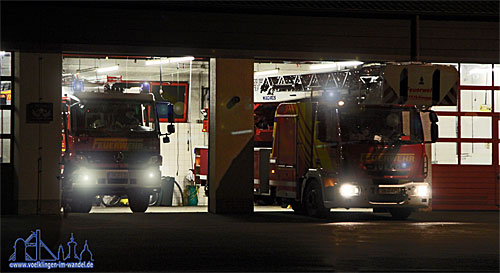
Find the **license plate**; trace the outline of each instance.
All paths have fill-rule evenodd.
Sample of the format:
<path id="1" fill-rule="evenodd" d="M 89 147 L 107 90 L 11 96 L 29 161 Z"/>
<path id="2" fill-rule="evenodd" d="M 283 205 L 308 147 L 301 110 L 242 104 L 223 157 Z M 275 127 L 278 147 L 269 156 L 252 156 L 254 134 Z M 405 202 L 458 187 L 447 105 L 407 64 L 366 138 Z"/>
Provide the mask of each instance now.
<path id="1" fill-rule="evenodd" d="M 381 194 L 399 194 L 400 192 L 400 188 L 396 187 L 380 187 L 382 188 L 378 188 L 378 193 Z"/>
<path id="2" fill-rule="evenodd" d="M 128 172 L 108 172 L 108 178 L 111 179 L 128 179 Z"/>

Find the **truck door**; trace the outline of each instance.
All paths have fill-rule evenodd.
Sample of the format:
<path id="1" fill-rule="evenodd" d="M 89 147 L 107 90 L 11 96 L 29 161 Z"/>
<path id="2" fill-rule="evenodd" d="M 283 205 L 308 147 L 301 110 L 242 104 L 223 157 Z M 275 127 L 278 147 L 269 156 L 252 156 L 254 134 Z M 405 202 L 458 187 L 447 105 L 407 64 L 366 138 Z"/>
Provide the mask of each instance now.
<path id="1" fill-rule="evenodd" d="M 286 116 L 278 116 L 279 129 L 278 140 L 278 155 L 277 162 L 278 166 L 296 167 L 296 136 L 297 138 L 296 129 L 296 115 L 288 115 Z"/>
<path id="2" fill-rule="evenodd" d="M 288 115 L 278 115 L 277 119 L 278 125 L 278 132 L 276 136 L 277 140 L 278 141 L 274 142 L 278 144 L 276 148 L 277 156 L 276 160 L 277 170 L 277 180 L 274 185 L 276 186 L 276 197 L 292 198 L 296 198 L 297 194 L 296 173 L 297 130 L 296 115 L 286 114 Z"/>

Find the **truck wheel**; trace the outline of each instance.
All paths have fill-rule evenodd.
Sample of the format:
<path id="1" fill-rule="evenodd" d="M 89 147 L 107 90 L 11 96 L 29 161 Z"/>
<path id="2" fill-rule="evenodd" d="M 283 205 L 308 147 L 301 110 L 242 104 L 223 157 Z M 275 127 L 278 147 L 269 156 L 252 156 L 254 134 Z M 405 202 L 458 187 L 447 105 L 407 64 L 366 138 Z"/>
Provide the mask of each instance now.
<path id="1" fill-rule="evenodd" d="M 103 195 L 101 199 L 101 203 L 106 207 L 113 207 L 117 206 L 120 202 L 121 198 L 121 196 L 117 195 Z"/>
<path id="2" fill-rule="evenodd" d="M 149 205 L 150 198 L 150 194 L 147 192 L 142 191 L 138 190 L 140 191 L 134 191 L 129 193 L 128 195 L 129 203 L 130 207 L 133 212 L 145 212 L 147 209 Z"/>
<path id="3" fill-rule="evenodd" d="M 308 184 L 305 192 L 304 201 L 305 209 L 308 215 L 314 217 L 320 218 L 324 218 L 328 215 L 329 209 L 325 209 L 323 201 L 320 186 L 317 182 L 312 182 Z"/>
<path id="4" fill-rule="evenodd" d="M 150 195 L 149 204 L 149 206 L 154 206 L 158 203 L 159 197 L 159 193 L 157 192 L 155 192 Z"/>
<path id="5" fill-rule="evenodd" d="M 411 215 L 412 211 L 410 208 L 391 208 L 390 211 L 391 214 L 393 219 L 400 220 L 404 220 L 408 218 Z"/>
<path id="6" fill-rule="evenodd" d="M 292 200 L 290 203 L 291 206 L 294 211 L 294 213 L 299 215 L 303 215 L 307 214 L 307 212 L 303 204 L 298 201 Z"/>

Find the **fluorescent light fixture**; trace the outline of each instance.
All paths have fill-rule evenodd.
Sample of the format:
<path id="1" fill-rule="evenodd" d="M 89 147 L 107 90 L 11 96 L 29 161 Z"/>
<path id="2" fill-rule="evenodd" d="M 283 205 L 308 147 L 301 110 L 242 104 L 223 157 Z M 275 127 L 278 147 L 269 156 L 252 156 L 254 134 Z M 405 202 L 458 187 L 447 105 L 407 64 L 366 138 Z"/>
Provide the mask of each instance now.
<path id="1" fill-rule="evenodd" d="M 2 56 L 6 55 L 6 52 L 4 51 L 0 51 L 0 56 Z"/>
<path id="2" fill-rule="evenodd" d="M 167 59 L 157 59 L 153 60 L 148 60 L 144 63 L 148 66 L 150 65 L 154 65 L 165 64 L 169 62 L 169 60 Z"/>
<path id="3" fill-rule="evenodd" d="M 264 71 L 254 72 L 254 77 L 261 77 L 266 76 L 277 75 L 279 71 L 280 70 L 276 69 L 274 70 L 270 70 Z"/>
<path id="4" fill-rule="evenodd" d="M 191 56 L 187 56 L 185 57 L 168 58 L 149 60 L 148 60 L 144 63 L 148 66 L 151 65 L 155 65 L 171 63 L 177 63 L 185 61 L 193 61 L 195 57 Z"/>
<path id="5" fill-rule="evenodd" d="M 86 76 L 81 77 L 82 79 L 90 81 L 94 81 L 105 80 L 107 79 L 107 75 L 100 75 L 98 76 L 92 76 L 84 77 Z"/>
<path id="6" fill-rule="evenodd" d="M 312 70 L 328 69 L 332 68 L 336 68 L 338 67 L 337 63 L 325 63 L 321 64 L 315 64 L 310 66 L 309 69 Z"/>
<path id="7" fill-rule="evenodd" d="M 341 62 L 336 63 L 340 66 L 357 66 L 363 64 L 363 62 L 357 61 L 345 61 Z"/>
<path id="8" fill-rule="evenodd" d="M 116 66 L 106 67 L 96 69 L 96 72 L 99 73 L 103 73 L 108 72 L 115 71 L 119 69 L 119 67 L 117 64 Z"/>
<path id="9" fill-rule="evenodd" d="M 191 56 L 187 56 L 187 57 L 170 58 L 168 59 L 169 61 L 169 63 L 177 63 L 185 61 L 193 61 L 194 59 L 195 58 Z"/>
<path id="10" fill-rule="evenodd" d="M 309 67 L 310 71 L 311 70 L 332 69 L 335 68 L 337 69 L 341 67 L 357 66 L 363 64 L 363 62 L 357 61 L 344 61 L 342 62 L 333 62 L 318 64 L 314 64 Z"/>

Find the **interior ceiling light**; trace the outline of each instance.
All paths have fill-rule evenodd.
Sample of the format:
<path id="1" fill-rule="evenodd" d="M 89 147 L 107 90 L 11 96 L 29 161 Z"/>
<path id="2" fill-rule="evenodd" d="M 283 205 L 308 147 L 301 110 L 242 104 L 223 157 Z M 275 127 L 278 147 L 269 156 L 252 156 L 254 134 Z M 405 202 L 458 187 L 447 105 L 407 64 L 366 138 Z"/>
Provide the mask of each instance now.
<path id="1" fill-rule="evenodd" d="M 333 62 L 335 63 L 328 63 L 318 64 L 310 65 L 309 69 L 312 70 L 318 70 L 323 69 L 336 68 L 338 67 L 337 63 Z"/>
<path id="2" fill-rule="evenodd" d="M 341 62 L 338 62 L 336 63 L 340 66 L 357 66 L 363 64 L 363 62 L 359 61 L 345 61 Z"/>
<path id="3" fill-rule="evenodd" d="M 185 61 L 193 61 L 195 57 L 191 56 L 187 56 L 185 57 L 168 58 L 160 59 L 148 60 L 144 63 L 148 66 L 151 65 L 155 65 L 171 63 L 177 63 Z"/>
<path id="4" fill-rule="evenodd" d="M 308 68 L 311 70 L 315 70 L 328 69 L 343 67 L 353 66 L 357 66 L 363 64 L 363 62 L 357 61 L 345 61 L 341 62 L 336 62 L 317 64 L 312 65 Z"/>
<path id="5" fill-rule="evenodd" d="M 267 76 L 277 75 L 279 71 L 278 69 L 274 69 L 276 70 L 271 70 L 255 72 L 254 74 L 254 78 L 262 77 Z"/>
<path id="6" fill-rule="evenodd" d="M 108 72 L 115 71 L 119 70 L 119 66 L 117 64 L 116 66 L 106 67 L 96 69 L 96 72 L 99 73 L 103 73 Z"/>

